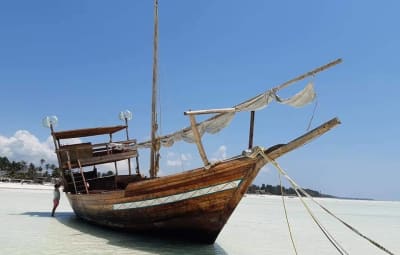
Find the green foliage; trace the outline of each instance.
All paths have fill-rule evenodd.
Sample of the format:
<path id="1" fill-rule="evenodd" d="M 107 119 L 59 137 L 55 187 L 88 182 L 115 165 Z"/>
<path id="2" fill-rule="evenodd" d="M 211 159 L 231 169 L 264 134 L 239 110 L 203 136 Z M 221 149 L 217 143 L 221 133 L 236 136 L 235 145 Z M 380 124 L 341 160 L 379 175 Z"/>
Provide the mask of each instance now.
<path id="1" fill-rule="evenodd" d="M 249 187 L 247 193 L 252 194 L 264 194 L 281 195 L 281 188 L 280 184 L 275 186 L 262 184 L 261 186 L 255 185 L 254 184 Z M 304 189 L 307 193 L 314 197 L 332 197 L 332 196 L 320 193 L 320 192 L 309 189 Z M 292 188 L 288 188 L 282 187 L 283 193 L 284 195 L 297 196 L 296 191 Z"/>
<path id="2" fill-rule="evenodd" d="M 39 177 L 44 177 L 48 178 L 55 177 L 60 177 L 60 172 L 58 168 L 53 164 L 46 164 L 45 167 L 46 171 L 43 171 L 43 165 L 46 161 L 42 158 L 40 161 L 41 166 L 36 166 L 32 163 L 26 164 L 28 163 L 23 160 L 19 162 L 11 161 L 6 157 L 0 157 L 0 169 L 6 172 L 5 176 L 10 178 L 21 179 L 30 179 L 32 180 Z M 50 173 L 51 171 L 51 177 Z"/>
<path id="3" fill-rule="evenodd" d="M 102 173 L 102 177 L 110 176 L 114 175 L 114 172 L 110 170 L 105 173 Z"/>

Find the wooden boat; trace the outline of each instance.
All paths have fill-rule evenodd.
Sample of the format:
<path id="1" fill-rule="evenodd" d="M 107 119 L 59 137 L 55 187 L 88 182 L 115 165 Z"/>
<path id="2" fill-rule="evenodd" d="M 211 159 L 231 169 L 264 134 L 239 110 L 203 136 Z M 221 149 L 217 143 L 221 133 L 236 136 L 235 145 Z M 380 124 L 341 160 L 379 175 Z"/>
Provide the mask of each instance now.
<path id="1" fill-rule="evenodd" d="M 71 130 L 67 131 L 54 131 L 55 117 L 46 117 L 44 123 L 51 128 L 65 192 L 76 215 L 85 220 L 109 227 L 140 232 L 165 233 L 204 243 L 213 243 L 261 168 L 269 162 L 323 134 L 340 123 L 338 119 L 334 118 L 302 136 L 287 143 L 276 145 L 266 149 L 253 146 L 254 112 L 274 100 L 280 102 L 298 105 L 306 93 L 295 94 L 294 100 L 282 100 L 275 94 L 280 90 L 299 80 L 319 72 L 340 62 L 340 59 L 311 71 L 231 108 L 184 112 L 189 116 L 191 125 L 187 128 L 166 136 L 157 135 L 156 105 L 157 41 L 158 8 L 155 0 L 155 26 L 153 82 L 152 123 L 151 141 L 138 143 L 135 139 L 129 139 L 128 126 L 129 112 L 122 113 L 121 118 L 125 120 L 125 125 Z M 251 111 L 249 146 L 240 155 L 217 162 L 209 162 L 200 137 L 206 132 L 216 132 L 223 128 L 236 112 Z M 204 166 L 175 174 L 161 177 L 157 176 L 160 146 L 169 146 L 180 140 L 190 140 L 196 144 Z M 150 176 L 146 177 L 140 173 L 138 151 L 143 148 L 151 148 Z M 93 137 L 94 136 L 107 136 L 108 141 L 94 144 L 90 143 L 66 144 L 67 140 L 73 138 Z M 112 163 L 115 167 L 114 175 L 100 177 L 95 166 Z M 129 175 L 118 175 L 118 161 L 128 161 Z M 215 114 L 204 122 L 196 123 L 196 114 Z M 126 131 L 126 138 L 122 141 L 112 141 L 115 133 Z M 131 159 L 136 160 L 136 173 L 131 172 Z"/>

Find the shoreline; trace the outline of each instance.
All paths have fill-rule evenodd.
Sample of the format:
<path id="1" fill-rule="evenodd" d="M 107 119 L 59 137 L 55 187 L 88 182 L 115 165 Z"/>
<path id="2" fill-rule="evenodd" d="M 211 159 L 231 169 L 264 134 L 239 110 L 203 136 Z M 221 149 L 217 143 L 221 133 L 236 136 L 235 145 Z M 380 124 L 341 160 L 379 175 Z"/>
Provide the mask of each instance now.
<path id="1" fill-rule="evenodd" d="M 35 184 L 19 183 L 1 182 L 0 183 L 0 189 L 6 189 L 25 190 L 53 190 L 54 188 L 53 184 Z"/>

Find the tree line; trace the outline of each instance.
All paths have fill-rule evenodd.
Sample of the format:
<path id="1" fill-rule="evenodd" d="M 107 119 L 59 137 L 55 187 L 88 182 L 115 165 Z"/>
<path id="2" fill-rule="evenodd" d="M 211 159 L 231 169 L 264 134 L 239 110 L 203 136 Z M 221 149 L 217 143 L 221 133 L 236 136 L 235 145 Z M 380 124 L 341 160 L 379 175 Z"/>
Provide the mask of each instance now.
<path id="1" fill-rule="evenodd" d="M 284 195 L 293 196 L 297 196 L 296 191 L 292 188 L 287 188 L 283 186 L 277 185 L 276 186 L 263 184 L 260 186 L 253 184 L 248 188 L 247 193 L 250 194 L 265 194 L 280 195 L 282 194 L 282 190 Z M 304 189 L 307 193 L 314 197 L 333 197 L 333 196 L 325 194 L 322 193 L 314 190 L 308 189 Z"/>
<path id="2" fill-rule="evenodd" d="M 60 171 L 58 167 L 54 164 L 47 163 L 45 159 L 40 159 L 40 164 L 41 165 L 37 166 L 33 163 L 29 163 L 23 160 L 21 161 L 11 161 L 6 157 L 0 157 L 0 169 L 4 172 L 4 177 L 16 179 L 25 179 L 34 180 L 39 178 L 49 180 L 52 178 L 56 178 L 60 177 Z"/>

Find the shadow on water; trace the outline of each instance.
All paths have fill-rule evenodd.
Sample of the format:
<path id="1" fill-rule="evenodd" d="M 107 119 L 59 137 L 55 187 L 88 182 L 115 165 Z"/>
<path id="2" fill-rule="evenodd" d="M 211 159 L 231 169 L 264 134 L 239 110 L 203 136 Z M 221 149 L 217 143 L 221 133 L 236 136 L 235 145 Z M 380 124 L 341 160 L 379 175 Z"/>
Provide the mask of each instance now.
<path id="1" fill-rule="evenodd" d="M 87 234 L 92 235 L 107 240 L 110 245 L 153 253 L 166 255 L 171 254 L 205 255 L 227 255 L 223 248 L 216 243 L 210 245 L 187 242 L 171 238 L 159 237 L 146 235 L 135 233 L 119 231 L 99 226 L 85 221 L 75 216 L 74 212 L 57 212 L 55 217 L 58 221 L 66 226 Z M 35 217 L 51 217 L 49 212 L 26 212 L 21 214 Z"/>

